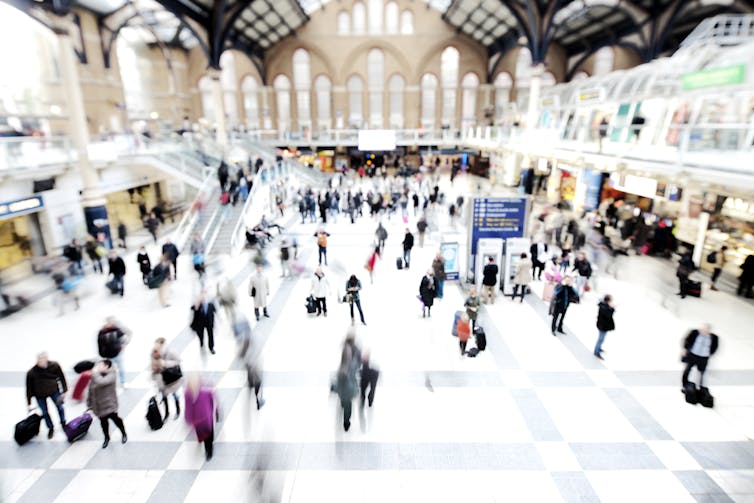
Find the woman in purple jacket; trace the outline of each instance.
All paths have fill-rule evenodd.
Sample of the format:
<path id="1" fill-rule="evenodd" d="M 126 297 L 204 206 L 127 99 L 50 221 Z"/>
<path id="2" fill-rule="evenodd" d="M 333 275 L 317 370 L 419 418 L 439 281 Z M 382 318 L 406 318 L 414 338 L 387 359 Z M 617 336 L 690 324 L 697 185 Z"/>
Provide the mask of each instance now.
<path id="1" fill-rule="evenodd" d="M 214 422 L 219 420 L 219 408 L 216 402 L 214 391 L 206 384 L 201 382 L 198 375 L 194 374 L 189 377 L 185 394 L 185 417 L 187 422 L 194 428 L 198 441 L 204 443 L 207 461 L 211 460 L 213 453 L 214 429 Z"/>

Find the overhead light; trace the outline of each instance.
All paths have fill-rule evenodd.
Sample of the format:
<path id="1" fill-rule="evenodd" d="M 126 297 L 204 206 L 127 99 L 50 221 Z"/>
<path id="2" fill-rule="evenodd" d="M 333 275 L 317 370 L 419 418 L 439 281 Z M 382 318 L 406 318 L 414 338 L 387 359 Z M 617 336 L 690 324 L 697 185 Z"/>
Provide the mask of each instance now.
<path id="1" fill-rule="evenodd" d="M 50 113 L 53 115 L 60 115 L 61 111 L 62 111 L 60 106 L 56 105 L 51 105 L 50 108 Z"/>
<path id="2" fill-rule="evenodd" d="M 151 112 L 149 115 L 150 119 L 155 120 L 159 118 L 159 116 L 158 112 Z"/>

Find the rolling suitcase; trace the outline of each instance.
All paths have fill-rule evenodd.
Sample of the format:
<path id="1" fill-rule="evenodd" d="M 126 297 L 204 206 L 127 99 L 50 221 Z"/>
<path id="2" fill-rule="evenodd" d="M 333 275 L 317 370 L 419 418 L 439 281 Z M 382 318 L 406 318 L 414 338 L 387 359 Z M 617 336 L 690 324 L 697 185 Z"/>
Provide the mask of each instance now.
<path id="1" fill-rule="evenodd" d="M 115 281 L 116 280 L 111 280 L 105 283 L 105 285 L 111 294 L 116 294 L 120 293 L 120 290 Z"/>
<path id="2" fill-rule="evenodd" d="M 467 354 L 468 357 L 472 357 L 473 358 L 477 356 L 480 350 L 479 349 L 474 347 L 474 348 L 469 349 L 466 354 Z"/>
<path id="3" fill-rule="evenodd" d="M 21 446 L 25 444 L 39 434 L 41 421 L 42 419 L 40 415 L 34 413 L 16 424 L 15 427 L 14 438 L 18 445 Z"/>
<path id="4" fill-rule="evenodd" d="M 695 383 L 688 383 L 684 388 L 683 392 L 684 392 L 686 402 L 690 404 L 694 404 L 694 405 L 698 403 L 698 392 Z"/>
<path id="5" fill-rule="evenodd" d="M 72 443 L 84 437 L 87 433 L 92 423 L 92 417 L 89 413 L 84 413 L 65 424 L 64 431 L 69 442 Z"/>
<path id="6" fill-rule="evenodd" d="M 163 424 L 162 416 L 158 407 L 157 401 L 155 397 L 151 397 L 149 401 L 147 413 L 146 418 L 150 427 L 153 431 L 158 430 L 162 428 Z"/>
<path id="7" fill-rule="evenodd" d="M 702 284 L 698 281 L 688 280 L 687 289 L 687 295 L 694 297 L 701 297 Z"/>
<path id="8" fill-rule="evenodd" d="M 453 323 L 452 330 L 451 332 L 454 337 L 458 337 L 457 326 L 460 319 L 463 313 L 463 311 L 456 311 L 454 317 Z"/>
<path id="9" fill-rule="evenodd" d="M 484 351 L 486 348 L 486 335 L 484 330 L 481 326 L 476 326 L 473 333 L 476 341 L 476 345 L 479 351 Z"/>
<path id="10" fill-rule="evenodd" d="M 396 266 L 398 270 L 402 270 L 404 266 L 402 257 L 398 257 L 396 260 Z"/>
<path id="11" fill-rule="evenodd" d="M 92 370 L 86 370 L 81 373 L 74 387 L 72 398 L 75 400 L 79 401 L 83 400 L 84 394 L 90 382 L 92 375 Z"/>
<path id="12" fill-rule="evenodd" d="M 709 393 L 709 389 L 706 387 L 700 387 L 699 391 L 697 395 L 698 399 L 698 403 L 707 408 L 714 408 L 714 397 Z"/>

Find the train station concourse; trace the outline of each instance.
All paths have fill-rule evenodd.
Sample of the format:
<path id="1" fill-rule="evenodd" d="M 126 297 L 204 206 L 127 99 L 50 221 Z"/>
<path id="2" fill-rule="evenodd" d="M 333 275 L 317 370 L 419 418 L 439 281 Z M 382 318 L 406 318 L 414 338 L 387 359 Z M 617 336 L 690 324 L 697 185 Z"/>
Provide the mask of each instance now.
<path id="1" fill-rule="evenodd" d="M 0 379 L 0 502 L 535 502 L 754 502 L 754 50 L 754 0 L 0 0 Z"/>

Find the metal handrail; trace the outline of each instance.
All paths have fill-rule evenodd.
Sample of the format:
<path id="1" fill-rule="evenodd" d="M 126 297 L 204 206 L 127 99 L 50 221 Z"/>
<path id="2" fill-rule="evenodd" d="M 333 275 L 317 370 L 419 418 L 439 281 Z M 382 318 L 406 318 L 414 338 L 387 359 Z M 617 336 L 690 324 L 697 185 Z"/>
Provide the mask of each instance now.
<path id="1" fill-rule="evenodd" d="M 244 227 L 246 222 L 246 216 L 253 199 L 256 195 L 265 181 L 263 179 L 262 173 L 267 172 L 271 169 L 264 164 L 256 174 L 253 183 L 243 207 L 241 215 L 237 222 L 231 235 L 231 241 L 230 245 L 231 251 L 231 257 L 237 254 L 236 250 L 240 250 L 239 244 L 238 242 L 242 227 Z"/>
<path id="2" fill-rule="evenodd" d="M 173 242 L 179 250 L 183 249 L 188 240 L 191 233 L 200 215 L 200 206 L 206 197 L 208 197 L 212 192 L 209 188 L 214 178 L 213 174 L 208 174 L 205 178 L 203 183 L 193 200 L 189 210 L 184 215 L 173 233 Z"/>

